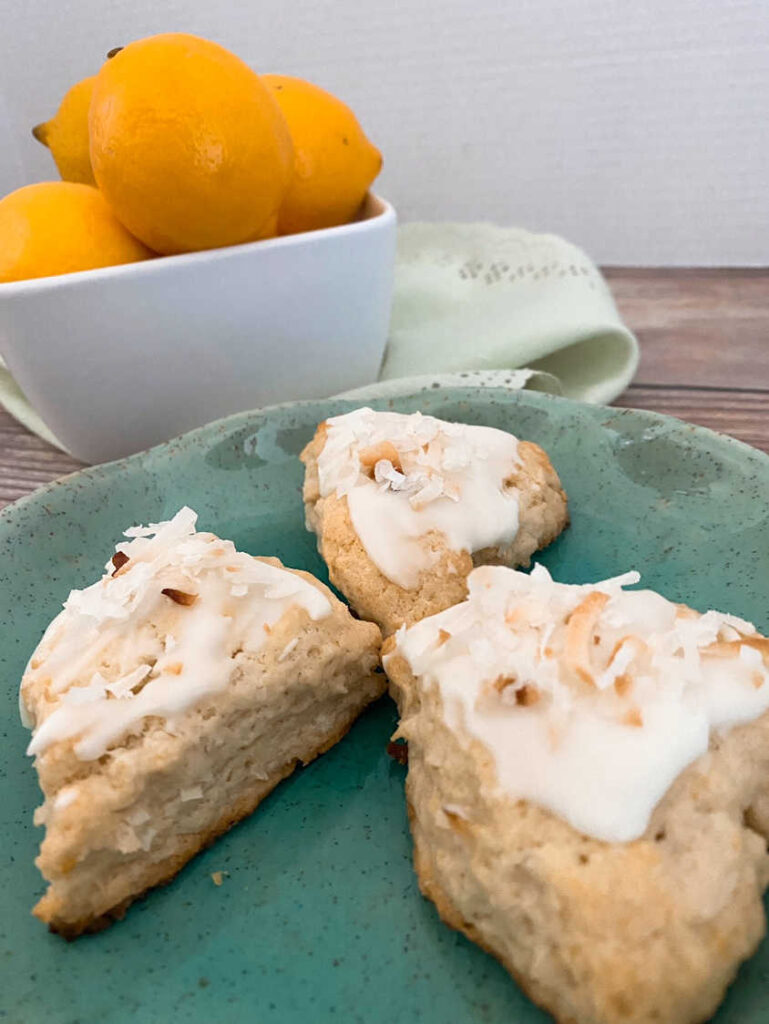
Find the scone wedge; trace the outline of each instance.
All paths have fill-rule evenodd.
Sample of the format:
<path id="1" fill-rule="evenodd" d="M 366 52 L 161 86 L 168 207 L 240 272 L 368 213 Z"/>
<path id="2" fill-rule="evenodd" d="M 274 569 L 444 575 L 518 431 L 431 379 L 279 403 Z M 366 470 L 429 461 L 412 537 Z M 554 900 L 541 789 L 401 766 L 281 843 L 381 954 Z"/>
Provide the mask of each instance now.
<path id="1" fill-rule="evenodd" d="M 446 422 L 420 413 L 408 415 L 361 408 L 323 422 L 301 456 L 306 468 L 304 491 L 307 527 L 317 535 L 319 551 L 327 564 L 330 578 L 361 617 L 378 623 L 386 635 L 465 599 L 466 580 L 475 565 L 496 564 L 527 566 L 534 552 L 552 542 L 568 523 L 567 498 L 547 454 L 538 446 L 493 428 Z"/>
<path id="2" fill-rule="evenodd" d="M 387 639 L 383 661 L 401 713 L 400 736 L 408 742 L 407 795 L 419 885 L 447 923 L 498 957 L 530 996 L 563 1024 L 699 1024 L 711 1018 L 741 962 L 752 954 L 765 931 L 762 895 L 769 879 L 769 642 L 743 620 L 713 612 L 701 615 L 651 592 L 623 590 L 637 575 L 589 586 L 559 586 L 538 566 L 531 575 L 487 566 L 470 575 L 468 600 Z"/>
<path id="3" fill-rule="evenodd" d="M 286 569 L 275 559 L 253 558 L 212 534 L 195 531 L 196 514 L 184 508 L 170 522 L 129 530 L 100 581 L 82 591 L 73 591 L 30 660 L 21 685 L 21 709 L 33 732 L 30 747 L 45 800 L 35 819 L 47 827 L 37 864 L 50 885 L 33 912 L 53 930 L 69 938 L 104 927 L 147 889 L 170 879 L 198 851 L 253 810 L 279 781 L 338 742 L 364 707 L 382 693 L 385 679 L 377 666 L 381 636 L 375 625 L 354 620 L 347 608 L 311 575 Z"/>

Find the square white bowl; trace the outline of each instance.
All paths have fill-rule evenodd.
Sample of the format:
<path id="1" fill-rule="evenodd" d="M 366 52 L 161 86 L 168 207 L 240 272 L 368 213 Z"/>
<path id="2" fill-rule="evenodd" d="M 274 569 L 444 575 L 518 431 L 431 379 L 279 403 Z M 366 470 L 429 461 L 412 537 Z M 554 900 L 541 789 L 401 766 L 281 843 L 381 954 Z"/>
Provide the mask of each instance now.
<path id="1" fill-rule="evenodd" d="M 389 325 L 396 238 L 396 216 L 391 204 L 371 194 L 358 220 L 343 226 L 208 251 L 59 276 L 0 284 L 0 352 L 29 400 L 62 443 L 75 456 L 92 464 L 130 454 L 227 414 L 284 401 L 324 397 L 375 381 L 381 364 Z"/>

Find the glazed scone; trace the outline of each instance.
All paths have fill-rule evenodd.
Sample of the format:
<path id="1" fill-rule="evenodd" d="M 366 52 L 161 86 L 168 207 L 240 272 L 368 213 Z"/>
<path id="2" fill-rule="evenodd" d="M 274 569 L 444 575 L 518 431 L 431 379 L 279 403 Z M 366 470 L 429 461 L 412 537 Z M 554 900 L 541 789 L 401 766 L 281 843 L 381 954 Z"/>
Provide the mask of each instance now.
<path id="1" fill-rule="evenodd" d="M 385 634 L 456 604 L 467 596 L 466 579 L 475 564 L 529 565 L 532 553 L 552 542 L 568 523 L 567 503 L 557 475 L 543 449 L 494 428 L 445 422 L 419 413 L 407 415 L 362 408 L 322 423 L 301 456 L 306 468 L 304 491 L 307 528 L 317 534 L 319 551 L 327 564 L 330 578 L 361 617 L 378 623 Z"/>
<path id="2" fill-rule="evenodd" d="M 383 661 L 402 715 L 398 734 L 408 741 L 407 794 L 419 884 L 446 922 L 497 956 L 535 1001 L 565 1024 L 698 1024 L 711 1017 L 741 962 L 752 954 L 766 930 L 761 896 L 769 880 L 769 642 L 741 619 L 712 612 L 702 615 L 649 591 L 622 591 L 638 574 L 589 586 L 559 585 L 539 566 L 530 575 L 487 566 L 470 574 L 468 600 L 386 640 Z"/>
<path id="3" fill-rule="evenodd" d="M 82 591 L 74 590 L 33 654 L 21 684 L 22 717 L 33 730 L 28 753 L 34 756 L 44 800 L 35 819 L 47 829 L 36 864 L 50 885 L 33 912 L 52 929 L 70 938 L 106 925 L 147 889 L 171 879 L 193 855 L 255 808 L 279 781 L 339 741 L 363 708 L 382 693 L 385 683 L 378 662 L 381 637 L 376 625 L 356 621 L 330 591 L 310 575 L 284 568 L 278 560 L 253 558 L 212 534 L 195 531 L 196 513 L 184 508 L 169 522 L 129 530 L 100 581 Z"/>

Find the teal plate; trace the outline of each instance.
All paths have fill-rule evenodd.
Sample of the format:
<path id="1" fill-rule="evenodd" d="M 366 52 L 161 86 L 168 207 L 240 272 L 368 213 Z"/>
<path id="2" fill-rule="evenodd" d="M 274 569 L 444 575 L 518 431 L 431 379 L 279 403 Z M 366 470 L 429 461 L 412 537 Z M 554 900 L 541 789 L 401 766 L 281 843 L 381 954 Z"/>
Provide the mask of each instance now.
<path id="1" fill-rule="evenodd" d="M 371 709 L 332 751 L 282 784 L 254 815 L 189 864 L 172 883 L 134 906 L 121 924 L 68 945 L 29 915 L 43 887 L 33 863 L 41 833 L 31 823 L 39 795 L 17 710 L 17 686 L 29 654 L 70 589 L 93 581 L 126 525 L 166 519 L 185 503 L 199 511 L 201 527 L 218 532 L 249 552 L 279 555 L 286 563 L 326 577 L 311 536 L 304 532 L 299 452 L 319 420 L 352 407 L 352 402 L 326 401 L 238 415 L 124 461 L 88 470 L 39 491 L 0 514 L 2 646 L 0 845 L 0 1019 L 19 1024 L 92 1024 L 196 1022 L 210 1024 L 390 1024 L 398 1022 L 539 1024 L 549 1019 L 529 1002 L 494 960 L 440 923 L 433 907 L 420 897 L 411 866 L 411 849 L 403 797 L 403 771 L 384 751 L 396 720 L 388 698 Z M 559 581 L 584 582 L 639 568 L 646 584 L 703 610 L 713 606 L 749 618 L 765 631 L 769 625 L 769 457 L 727 438 L 649 413 L 588 407 L 543 395 L 468 388 L 405 396 L 380 405 L 508 429 L 547 448 L 569 495 L 573 525 L 541 558 Z M 769 989 L 769 943 L 742 970 L 717 1017 L 719 1024 L 766 1024 Z M 210 875 L 225 871 L 220 888 Z"/>

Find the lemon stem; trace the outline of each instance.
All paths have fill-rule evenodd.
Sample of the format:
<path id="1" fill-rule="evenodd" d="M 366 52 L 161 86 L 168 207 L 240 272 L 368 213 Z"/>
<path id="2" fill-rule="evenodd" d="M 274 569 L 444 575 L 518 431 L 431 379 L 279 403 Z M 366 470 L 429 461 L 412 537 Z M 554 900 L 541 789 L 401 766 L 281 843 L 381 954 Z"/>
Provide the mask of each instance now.
<path id="1" fill-rule="evenodd" d="M 32 134 L 37 141 L 44 145 L 48 144 L 49 129 L 47 123 L 42 123 L 34 126 L 32 129 Z"/>

